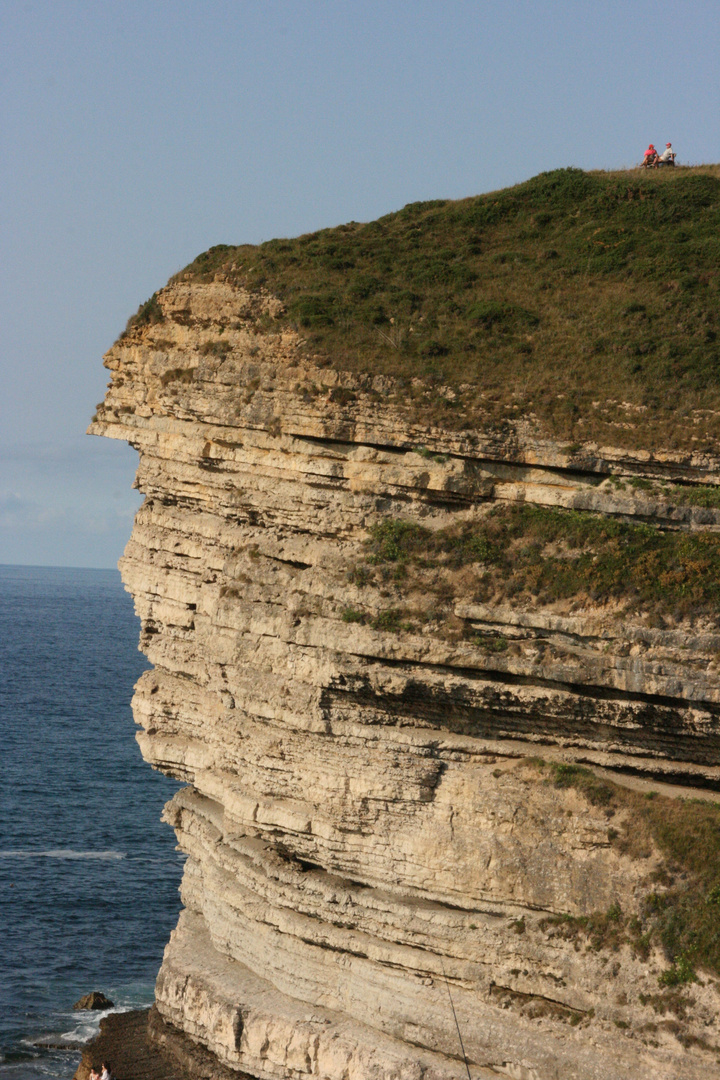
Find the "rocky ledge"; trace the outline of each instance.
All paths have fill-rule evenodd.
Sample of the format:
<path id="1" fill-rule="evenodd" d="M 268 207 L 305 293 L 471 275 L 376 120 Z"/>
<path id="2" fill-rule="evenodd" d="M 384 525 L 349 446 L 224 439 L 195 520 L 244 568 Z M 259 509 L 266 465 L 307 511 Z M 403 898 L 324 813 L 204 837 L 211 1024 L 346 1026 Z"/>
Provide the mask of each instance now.
<path id="1" fill-rule="evenodd" d="M 709 567 L 720 539 L 720 510 L 688 496 L 718 483 L 718 460 L 709 454 L 566 445 L 542 436 L 528 420 L 465 429 L 429 427 L 415 404 L 436 388 L 335 370 L 289 329 L 272 329 L 280 301 L 226 284 L 179 282 L 158 294 L 151 319 L 134 323 L 105 358 L 113 377 L 90 431 L 130 442 L 141 455 L 136 483 L 145 496 L 120 568 L 142 622 L 141 646 L 154 666 L 139 681 L 133 703 L 143 755 L 153 766 L 188 783 L 166 808 L 187 859 L 182 888 L 183 912 L 165 953 L 155 992 L 159 1017 L 229 1070 L 263 1078 L 442 1080 L 467 1075 L 522 1080 L 705 1079 L 720 1057 L 720 1003 L 711 933 L 714 898 L 699 837 L 712 857 L 720 774 L 720 630 Z M 676 854 L 683 828 L 697 840 L 687 862 Z M 599 575 L 613 544 L 611 584 Z M 673 547 L 656 558 L 654 537 Z M 692 922 L 701 907 L 711 925 Z M 564 540 L 563 521 L 578 535 Z"/>
<path id="2" fill-rule="evenodd" d="M 73 1080 L 88 1080 L 92 1068 L 99 1070 L 103 1061 L 109 1064 L 114 1080 L 244 1080 L 243 1074 L 224 1068 L 211 1053 L 178 1030 L 167 1025 L 154 1007 L 149 1010 L 137 1010 L 112 1014 L 101 1021 L 99 1033 L 85 1048 Z"/>

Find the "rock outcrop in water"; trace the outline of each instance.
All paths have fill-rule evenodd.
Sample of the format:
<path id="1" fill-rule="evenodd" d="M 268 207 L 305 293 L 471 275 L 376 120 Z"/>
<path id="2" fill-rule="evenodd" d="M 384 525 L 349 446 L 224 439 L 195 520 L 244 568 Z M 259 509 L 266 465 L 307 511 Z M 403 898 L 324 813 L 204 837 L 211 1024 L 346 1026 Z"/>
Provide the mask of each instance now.
<path id="1" fill-rule="evenodd" d="M 344 374 L 314 360 L 297 333 L 267 329 L 281 302 L 219 282 L 173 284 L 157 296 L 158 321 L 133 326 L 105 358 L 113 379 L 90 431 L 129 441 L 140 453 L 137 483 L 145 498 L 120 567 L 142 621 L 141 647 L 154 666 L 137 685 L 134 705 L 143 755 L 153 766 L 188 783 L 166 808 L 186 859 L 181 914 L 158 976 L 156 1002 L 162 1018 L 208 1049 L 226 1066 L 268 1080 L 287 1078 L 443 1080 L 465 1074 L 454 1009 L 473 1078 L 703 1080 L 718 1067 L 720 995 L 699 954 L 673 954 L 655 921 L 690 876 L 668 856 L 643 809 L 678 804 L 661 792 L 714 798 L 720 787 L 720 629 L 711 615 L 648 611 L 618 599 L 517 594 L 482 588 L 485 555 L 455 560 L 450 547 L 433 561 L 392 548 L 394 522 L 420 537 L 466 535 L 496 512 L 531 506 L 586 513 L 693 537 L 720 533 L 720 511 L 682 500 L 683 487 L 717 482 L 718 460 L 707 455 L 568 446 L 540 437 L 528 421 L 471 431 L 428 429 L 390 378 Z"/>
<path id="2" fill-rule="evenodd" d="M 114 1003 L 101 992 L 97 991 L 92 991 L 79 999 L 73 1006 L 73 1010 L 102 1010 L 114 1008 Z"/>

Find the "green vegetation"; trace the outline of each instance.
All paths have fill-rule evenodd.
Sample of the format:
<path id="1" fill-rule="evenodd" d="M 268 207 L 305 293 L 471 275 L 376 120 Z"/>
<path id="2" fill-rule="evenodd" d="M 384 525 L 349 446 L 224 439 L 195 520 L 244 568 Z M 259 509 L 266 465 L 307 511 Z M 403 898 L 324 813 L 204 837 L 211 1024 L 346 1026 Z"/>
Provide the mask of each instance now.
<path id="1" fill-rule="evenodd" d="M 593 804 L 605 807 L 609 813 L 623 809 L 630 810 L 629 822 L 622 831 L 616 831 L 612 841 L 622 850 L 642 854 L 648 851 L 648 842 L 651 838 L 666 858 L 666 869 L 656 876 L 663 888 L 647 894 L 639 917 L 628 919 L 616 904 L 609 911 L 582 918 L 562 917 L 545 920 L 544 925 L 568 936 L 586 935 L 592 948 L 615 948 L 623 941 L 629 942 L 640 955 L 647 955 L 650 944 L 655 941 L 661 944 L 670 965 L 660 977 L 660 985 L 671 989 L 695 981 L 699 968 L 720 976 L 720 805 L 709 801 L 673 799 L 657 794 L 651 799 L 597 777 L 592 771 L 578 766 L 548 763 L 532 759 L 530 763 L 549 775 L 549 781 L 559 788 L 575 787 Z M 675 999 L 670 995 L 661 1000 L 668 1002 Z"/>
<path id="2" fill-rule="evenodd" d="M 126 333 L 130 331 L 135 327 L 156 324 L 164 321 L 164 316 L 157 298 L 157 293 L 154 293 L 145 303 L 140 305 L 136 314 L 129 319 L 126 328 Z"/>
<path id="3" fill-rule="evenodd" d="M 353 608 L 345 608 L 341 614 L 342 621 L 348 623 L 367 623 L 372 629 L 393 632 L 415 629 L 415 624 L 402 617 L 407 614 L 395 608 L 390 608 L 380 612 L 372 618 L 366 613 Z"/>
<path id="4" fill-rule="evenodd" d="M 391 608 L 381 612 L 375 617 L 370 622 L 371 627 L 376 630 L 396 632 L 400 630 L 410 630 L 414 629 L 414 624 L 403 618 L 403 612 L 398 609 Z"/>
<path id="5" fill-rule="evenodd" d="M 717 312 L 720 276 L 720 166 L 654 172 L 588 173 L 572 168 L 543 173 L 510 189 L 458 201 L 438 200 L 410 204 L 369 224 L 351 223 L 289 240 L 273 240 L 256 247 L 219 245 L 200 256 L 178 277 L 206 281 L 217 277 L 280 296 L 287 308 L 278 323 L 299 328 L 312 355 L 342 370 L 398 375 L 402 400 L 414 402 L 418 417 L 471 426 L 481 416 L 501 419 L 531 413 L 551 432 L 574 441 L 594 436 L 637 445 L 710 445 L 720 432 L 720 347 Z"/>
<path id="6" fill-rule="evenodd" d="M 589 802 L 595 806 L 607 806 L 612 804 L 618 789 L 613 785 L 598 778 L 591 770 L 577 766 L 560 763 L 551 766 L 553 772 L 554 786 L 559 789 L 574 788 L 582 792 Z"/>
<path id="7" fill-rule="evenodd" d="M 720 486 L 714 486 L 700 485 L 696 486 L 682 485 L 673 485 L 671 489 L 673 499 L 678 503 L 712 509 L 720 509 Z"/>
<path id="8" fill-rule="evenodd" d="M 353 608 L 346 608 L 342 613 L 342 621 L 348 623 L 360 623 L 364 622 L 365 617 L 363 613 Z"/>
<path id="9" fill-rule="evenodd" d="M 570 915 L 550 916 L 540 921 L 540 928 L 544 930 L 552 927 L 556 936 L 573 939 L 582 935 L 587 937 L 591 949 L 598 951 L 605 949 L 617 950 L 626 939 L 624 915 L 618 905 L 614 905 L 606 912 L 595 912 L 588 916 L 575 917 Z"/>
<path id="10" fill-rule="evenodd" d="M 414 522 L 390 519 L 374 525 L 367 543 L 367 565 L 355 569 L 354 578 L 357 584 L 392 579 L 406 590 L 422 581 L 426 588 L 440 584 L 452 594 L 452 572 L 474 566 L 475 581 L 462 577 L 462 591 L 482 601 L 516 598 L 544 603 L 573 598 L 588 598 L 596 603 L 620 602 L 638 609 L 678 616 L 717 612 L 720 605 L 720 535 L 666 531 L 649 525 L 629 523 L 581 512 L 521 504 L 495 507 L 481 520 L 432 531 Z"/>
<path id="11" fill-rule="evenodd" d="M 496 654 L 505 652 L 508 647 L 508 642 L 506 638 L 499 636 L 487 636 L 475 635 L 472 640 L 485 652 L 489 654 Z"/>
<path id="12" fill-rule="evenodd" d="M 416 523 L 397 519 L 388 519 L 374 525 L 370 531 L 368 563 L 375 565 L 390 562 L 405 563 L 411 559 L 423 567 L 437 565 L 440 559 L 455 567 L 478 561 L 496 561 L 499 554 L 480 525 L 466 525 L 436 531 L 432 531 Z"/>
<path id="13" fill-rule="evenodd" d="M 663 977 L 665 985 L 671 986 L 690 981 L 696 965 L 720 974 L 720 805 L 699 800 L 678 801 L 660 797 L 654 800 L 639 803 L 641 816 L 647 823 L 653 837 L 673 865 L 681 867 L 687 876 L 687 882 L 678 884 L 661 894 L 655 894 L 648 900 L 647 911 L 648 918 L 655 921 L 664 949 L 674 965 Z"/>

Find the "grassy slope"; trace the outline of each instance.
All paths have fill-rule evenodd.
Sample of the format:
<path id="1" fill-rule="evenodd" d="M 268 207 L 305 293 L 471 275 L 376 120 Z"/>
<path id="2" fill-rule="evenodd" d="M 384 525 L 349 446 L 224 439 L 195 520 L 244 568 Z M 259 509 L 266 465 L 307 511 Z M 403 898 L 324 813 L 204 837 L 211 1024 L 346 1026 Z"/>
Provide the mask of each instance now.
<path id="1" fill-rule="evenodd" d="M 482 414 L 496 418 L 534 414 L 545 430 L 573 441 L 593 437 L 631 445 L 710 446 L 720 433 L 720 343 L 717 338 L 720 253 L 720 165 L 652 172 L 588 173 L 568 168 L 545 173 L 512 188 L 454 202 L 442 200 L 413 204 L 368 224 L 353 223 L 288 240 L 274 240 L 259 246 L 213 247 L 177 276 L 209 281 L 218 273 L 239 284 L 264 288 L 280 296 L 287 306 L 283 321 L 301 329 L 309 351 L 342 370 L 389 373 L 461 389 L 457 401 L 417 394 L 418 415 L 455 426 L 471 423 Z"/>
<path id="2" fill-rule="evenodd" d="M 625 809 L 631 812 L 623 830 L 609 829 L 608 838 L 621 850 L 641 857 L 649 852 L 648 842 L 651 838 L 666 858 L 666 866 L 656 877 L 657 889 L 649 888 L 639 916 L 629 921 L 619 909 L 586 919 L 559 919 L 554 922 L 566 924 L 568 933 L 583 930 L 595 939 L 595 947 L 614 946 L 627 939 L 640 954 L 654 941 L 661 944 L 672 966 L 661 975 L 661 985 L 671 986 L 694 981 L 696 968 L 720 976 L 720 805 L 698 800 L 672 799 L 652 792 L 644 795 L 622 788 L 581 767 L 546 763 L 538 759 L 534 764 L 559 788 L 576 787 L 594 804 L 606 807 L 612 817 L 614 811 Z"/>
<path id="3" fill-rule="evenodd" d="M 620 601 L 628 612 L 635 611 L 676 618 L 703 615 L 716 616 L 720 602 L 720 534 L 664 531 L 653 526 L 602 518 L 589 513 L 526 505 L 496 506 L 485 518 L 435 530 L 402 519 L 387 519 L 373 526 L 367 545 L 368 559 L 353 575 L 357 584 L 381 583 L 392 579 L 401 593 L 420 588 L 430 600 L 440 592 L 448 602 L 459 592 L 484 602 L 538 604 L 570 599 L 600 605 Z"/>

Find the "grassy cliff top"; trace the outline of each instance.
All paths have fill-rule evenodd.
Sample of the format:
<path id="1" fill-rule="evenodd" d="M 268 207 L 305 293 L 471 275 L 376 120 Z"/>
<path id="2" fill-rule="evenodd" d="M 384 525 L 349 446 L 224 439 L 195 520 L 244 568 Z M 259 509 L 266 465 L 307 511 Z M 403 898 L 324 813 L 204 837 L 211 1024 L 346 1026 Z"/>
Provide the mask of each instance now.
<path id="1" fill-rule="evenodd" d="M 216 246 L 200 256 L 176 278 L 206 281 L 220 276 L 239 285 L 271 291 L 285 302 L 284 322 L 300 329 L 310 353 L 340 370 L 394 374 L 405 379 L 410 397 L 414 376 L 439 386 L 434 406 L 418 394 L 418 411 L 429 419 L 463 426 L 475 417 L 533 415 L 547 432 L 576 441 L 594 438 L 622 444 L 706 448 L 720 435 L 720 356 L 718 294 L 720 283 L 720 165 L 642 172 L 588 173 L 572 168 L 543 173 L 510 189 L 457 201 L 437 200 L 410 204 L 369 224 L 351 223 L 288 240 L 274 240 L 258 246 Z M 457 396 L 440 391 L 451 386 Z"/>

